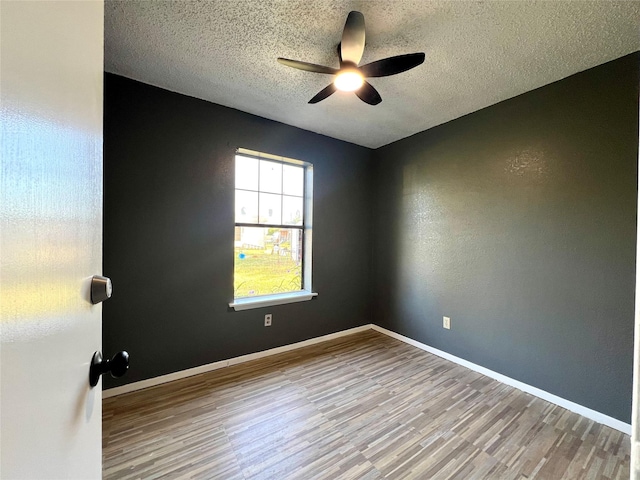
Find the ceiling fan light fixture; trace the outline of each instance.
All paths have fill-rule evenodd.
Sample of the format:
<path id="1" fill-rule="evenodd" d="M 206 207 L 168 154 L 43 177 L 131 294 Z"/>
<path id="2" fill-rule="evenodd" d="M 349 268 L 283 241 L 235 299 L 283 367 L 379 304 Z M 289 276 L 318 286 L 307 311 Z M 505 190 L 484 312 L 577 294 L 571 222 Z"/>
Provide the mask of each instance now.
<path id="1" fill-rule="evenodd" d="M 424 52 L 392 56 L 360 66 L 359 65 L 365 46 L 365 28 L 364 17 L 361 12 L 351 11 L 348 15 L 338 49 L 338 54 L 340 62 L 340 69 L 279 57 L 278 62 L 286 66 L 305 71 L 324 74 L 336 75 L 332 82 L 308 101 L 309 104 L 315 104 L 327 98 L 339 90 L 347 92 L 354 92 L 359 99 L 370 105 L 377 105 L 382 102 L 382 98 L 375 88 L 364 78 L 384 77 L 398 74 L 416 67 L 424 62 L 425 56 Z"/>
<path id="2" fill-rule="evenodd" d="M 363 85 L 364 81 L 364 77 L 358 70 L 354 69 L 349 69 L 339 72 L 334 81 L 334 84 L 337 89 L 342 91 L 349 92 L 355 91 L 359 89 Z"/>

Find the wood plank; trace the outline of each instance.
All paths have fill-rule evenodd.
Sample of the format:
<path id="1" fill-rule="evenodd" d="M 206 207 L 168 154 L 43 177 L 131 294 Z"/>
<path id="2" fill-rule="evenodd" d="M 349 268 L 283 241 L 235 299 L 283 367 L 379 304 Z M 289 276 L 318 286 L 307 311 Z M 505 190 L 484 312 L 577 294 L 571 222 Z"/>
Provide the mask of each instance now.
<path id="1" fill-rule="evenodd" d="M 367 331 L 292 351 L 103 400 L 103 475 L 105 479 L 163 478 L 242 479 L 500 479 L 629 479 L 630 443 L 629 436 L 375 331 Z"/>

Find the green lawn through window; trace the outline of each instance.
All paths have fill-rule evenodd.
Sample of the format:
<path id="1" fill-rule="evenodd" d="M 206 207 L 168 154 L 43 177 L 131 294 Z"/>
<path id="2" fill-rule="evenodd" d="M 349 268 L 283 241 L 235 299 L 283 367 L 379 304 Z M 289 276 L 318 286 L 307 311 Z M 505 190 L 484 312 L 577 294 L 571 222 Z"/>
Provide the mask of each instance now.
<path id="1" fill-rule="evenodd" d="M 301 266 L 292 259 L 290 254 L 275 251 L 271 248 L 265 249 L 249 249 L 236 247 L 234 258 L 234 298 L 298 291 L 302 290 L 301 273 Z"/>

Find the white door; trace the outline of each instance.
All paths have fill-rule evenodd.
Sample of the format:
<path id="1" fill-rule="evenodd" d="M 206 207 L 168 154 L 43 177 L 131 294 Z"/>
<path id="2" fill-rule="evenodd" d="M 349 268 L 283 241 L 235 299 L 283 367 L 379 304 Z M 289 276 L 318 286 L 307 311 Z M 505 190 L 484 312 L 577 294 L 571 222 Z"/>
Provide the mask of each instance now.
<path id="1" fill-rule="evenodd" d="M 89 277 L 101 273 L 102 253 L 102 111 L 103 69 L 103 1 L 52 1 L 34 2 L 1 0 L 0 5 L 0 441 L 0 475 L 1 479 L 42 478 L 101 478 L 101 383 L 93 390 L 88 385 L 89 365 L 93 352 L 101 348 L 101 306 L 89 303 Z"/>

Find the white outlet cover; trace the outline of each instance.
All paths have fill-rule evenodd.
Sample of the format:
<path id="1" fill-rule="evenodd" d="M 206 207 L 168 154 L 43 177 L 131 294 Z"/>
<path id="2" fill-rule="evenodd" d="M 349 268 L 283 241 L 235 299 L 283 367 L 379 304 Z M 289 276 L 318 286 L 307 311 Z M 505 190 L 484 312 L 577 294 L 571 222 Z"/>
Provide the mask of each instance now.
<path id="1" fill-rule="evenodd" d="M 443 328 L 448 329 L 452 328 L 451 327 L 451 321 L 450 317 L 443 316 Z"/>

